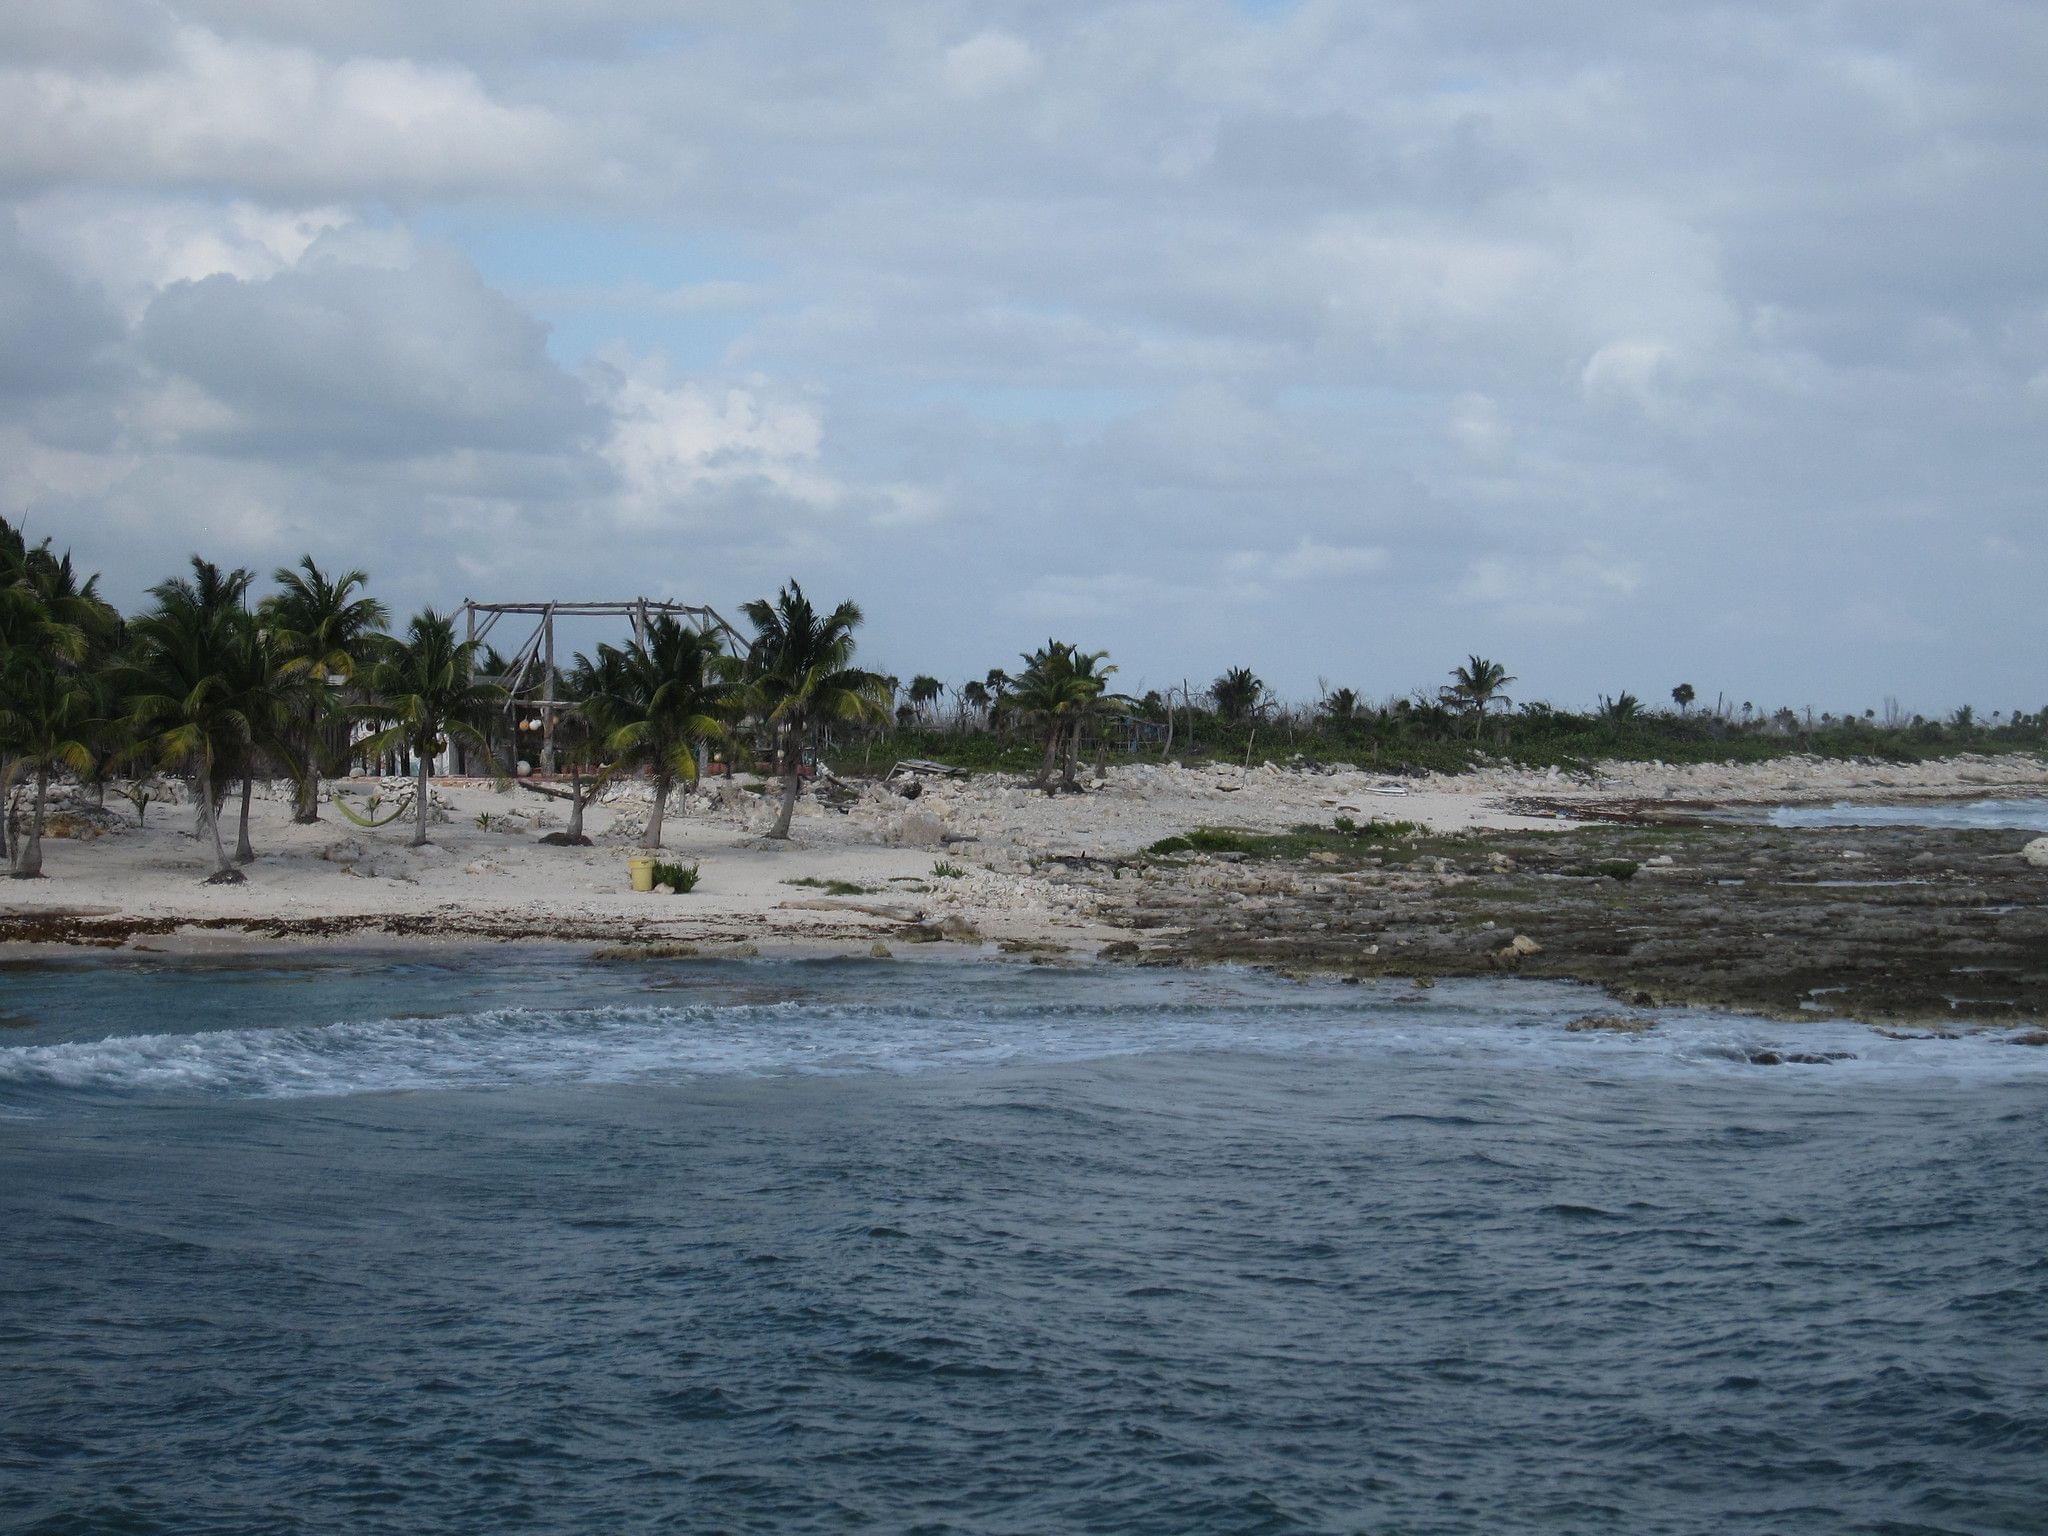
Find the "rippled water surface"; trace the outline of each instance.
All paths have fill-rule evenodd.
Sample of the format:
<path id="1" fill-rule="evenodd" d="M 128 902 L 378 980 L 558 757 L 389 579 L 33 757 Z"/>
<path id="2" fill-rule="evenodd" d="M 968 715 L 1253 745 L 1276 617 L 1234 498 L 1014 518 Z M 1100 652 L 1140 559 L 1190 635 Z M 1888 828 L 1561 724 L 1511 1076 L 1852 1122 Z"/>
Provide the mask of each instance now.
<path id="1" fill-rule="evenodd" d="M 1938 801 L 1885 805 L 1844 801 L 1828 806 L 1786 806 L 1773 808 L 1768 816 L 1773 825 L 1792 827 L 1806 826 L 1939 827 L 1970 829 L 2014 829 L 2048 833 L 2048 798 L 1994 799 L 1962 802 Z"/>
<path id="2" fill-rule="evenodd" d="M 2048 1523 L 2048 1053 L 2006 1038 L 1891 1040 L 1855 1026 L 1668 1014 L 1642 1038 L 1564 1032 L 1597 999 L 1547 986 L 1307 987 L 1254 976 L 936 964 L 774 963 L 611 968 L 503 955 L 439 964 L 387 957 L 266 967 L 81 965 L 0 973 L 0 1529 L 47 1531 L 969 1530 L 1498 1532 L 2041 1531 Z"/>

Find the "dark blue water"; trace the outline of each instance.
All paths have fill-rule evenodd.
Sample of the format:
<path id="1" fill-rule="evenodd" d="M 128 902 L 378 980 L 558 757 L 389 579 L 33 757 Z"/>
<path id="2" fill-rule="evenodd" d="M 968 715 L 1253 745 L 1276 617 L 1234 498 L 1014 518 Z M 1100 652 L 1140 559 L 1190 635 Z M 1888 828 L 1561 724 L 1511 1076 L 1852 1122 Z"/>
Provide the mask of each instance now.
<path id="1" fill-rule="evenodd" d="M 1588 997 L 1548 986 L 1304 987 L 1255 977 L 942 965 L 689 965 L 623 970 L 500 956 L 481 964 L 371 960 L 270 969 L 105 966 L 0 973 L 0 1529 L 57 1532 L 819 1531 L 2006 1532 L 2048 1528 L 2048 1054 L 1999 1040 L 1887 1040 L 1861 1028 L 1670 1014 L 1644 1039 L 1564 1033 Z M 1752 1065 L 1760 1047 L 1850 1053 L 1825 1065 Z"/>

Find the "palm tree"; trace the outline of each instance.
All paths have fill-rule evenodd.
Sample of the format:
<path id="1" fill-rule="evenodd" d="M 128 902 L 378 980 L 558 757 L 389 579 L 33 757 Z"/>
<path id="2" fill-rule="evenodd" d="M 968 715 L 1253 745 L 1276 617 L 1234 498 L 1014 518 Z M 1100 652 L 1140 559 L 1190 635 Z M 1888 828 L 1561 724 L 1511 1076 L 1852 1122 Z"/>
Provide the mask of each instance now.
<path id="1" fill-rule="evenodd" d="M 1024 657 L 1026 671 L 1016 680 L 1013 704 L 1026 715 L 1040 722 L 1046 732 L 1046 751 L 1035 785 L 1051 793 L 1055 770 L 1063 765 L 1062 788 L 1078 789 L 1075 770 L 1080 732 L 1087 719 L 1105 700 L 1106 679 L 1116 668 L 1104 665 L 1108 652 L 1084 653 L 1072 644 L 1049 639 L 1044 647 Z"/>
<path id="2" fill-rule="evenodd" d="M 1612 699 L 1602 694 L 1600 700 L 1599 717 L 1608 723 L 1623 724 L 1636 720 L 1641 714 L 1640 700 L 1630 692 L 1624 691 Z"/>
<path id="3" fill-rule="evenodd" d="M 114 610 L 97 595 L 98 575 L 80 578 L 68 553 L 56 554 L 47 540 L 30 547 L 21 529 L 0 517 L 0 650 L 28 645 L 76 664 L 85 660 L 93 639 L 106 637 L 119 626 Z"/>
<path id="4" fill-rule="evenodd" d="M 945 690 L 944 684 L 937 679 L 927 675 L 917 675 L 911 681 L 908 691 L 908 698 L 921 719 L 929 720 L 932 709 Z"/>
<path id="5" fill-rule="evenodd" d="M 1335 725 L 1347 724 L 1358 718 L 1363 703 L 1355 691 L 1348 687 L 1341 687 L 1325 694 L 1318 707 L 1326 720 Z"/>
<path id="6" fill-rule="evenodd" d="M 100 727 L 97 686 L 89 676 L 53 658 L 35 656 L 23 648 L 11 652 L 0 675 L 0 746 L 11 760 L 6 779 L 0 782 L 0 807 L 10 800 L 17 777 L 32 771 L 36 785 L 28 831 L 15 851 L 12 874 L 17 880 L 42 877 L 42 841 L 51 772 L 68 768 L 83 778 L 97 764 L 93 744 Z"/>
<path id="7" fill-rule="evenodd" d="M 601 745 L 585 705 L 595 682 L 586 659 L 578 655 L 575 666 L 561 676 L 559 698 L 574 706 L 557 717 L 556 746 L 567 764 L 570 778 L 571 815 L 565 832 L 544 834 L 538 841 L 552 846 L 589 846 L 592 840 L 583 832 L 587 807 L 608 782 L 614 766 L 603 759 Z"/>
<path id="8" fill-rule="evenodd" d="M 119 629 L 118 615 L 97 594 L 97 575 L 81 579 L 68 555 L 53 552 L 47 539 L 31 547 L 18 527 L 0 517 L 0 670 L 18 655 L 64 667 L 82 667 L 103 672 L 107 651 Z M 6 793 L 0 793 L 0 857 L 10 852 Z M 7 747 L 0 743 L 0 785 L 16 782 Z"/>
<path id="9" fill-rule="evenodd" d="M 298 759 L 295 738 L 301 705 L 296 680 L 284 676 L 270 636 L 247 614 L 235 609 L 229 613 L 230 644 L 227 649 L 227 686 L 249 724 L 248 738 L 233 771 L 241 778 L 241 788 L 235 863 L 251 864 L 256 856 L 249 836 L 254 773 L 266 757 L 282 765 L 296 783 L 312 771 Z"/>
<path id="10" fill-rule="evenodd" d="M 1079 745 L 1085 728 L 1113 707 L 1127 707 L 1130 701 L 1107 691 L 1107 678 L 1118 669 L 1107 663 L 1107 652 L 1086 653 L 1076 650 L 1068 653 L 1071 665 L 1069 722 L 1061 776 L 1061 788 L 1067 792 L 1080 792 L 1077 771 Z"/>
<path id="11" fill-rule="evenodd" d="M 987 711 L 990 728 L 999 731 L 1005 730 L 1011 695 L 1016 683 L 1003 668 L 991 668 L 981 682 L 987 694 Z"/>
<path id="12" fill-rule="evenodd" d="M 1466 664 L 1453 670 L 1453 683 L 1439 690 L 1439 698 L 1445 706 L 1467 712 L 1472 717 L 1474 738 L 1478 738 L 1488 708 L 1494 705 L 1507 705 L 1513 702 L 1502 690 L 1518 679 L 1507 674 L 1501 664 L 1473 654 Z"/>
<path id="13" fill-rule="evenodd" d="M 693 785 L 698 779 L 697 750 L 728 739 L 728 723 L 744 702 L 736 667 L 714 636 L 688 628 L 667 615 L 650 618 L 644 640 L 635 639 L 622 649 L 600 644 L 595 662 L 579 654 L 570 678 L 600 750 L 615 770 L 648 768 L 653 780 L 653 803 L 642 840 L 644 848 L 660 848 L 666 802 L 677 779 Z"/>
<path id="14" fill-rule="evenodd" d="M 987 686 L 982 682 L 970 679 L 961 685 L 955 694 L 963 708 L 974 710 L 986 719 L 992 702 L 992 696 Z"/>
<path id="15" fill-rule="evenodd" d="M 780 812 L 771 837 L 786 839 L 801 786 L 801 765 L 814 723 L 886 719 L 887 709 L 883 679 L 853 665 L 856 648 L 854 633 L 864 620 L 860 608 L 850 600 L 841 602 L 829 614 L 819 615 L 793 579 L 783 587 L 775 600 L 757 599 L 742 606 L 756 633 L 747 658 L 753 704 L 779 732 L 778 748 L 783 776 Z"/>
<path id="16" fill-rule="evenodd" d="M 475 722 L 504 697 L 499 686 L 474 680 L 478 643 L 456 641 L 452 620 L 428 608 L 411 619 L 405 638 L 386 644 L 367 672 L 370 702 L 357 706 L 357 714 L 392 723 L 359 743 L 360 749 L 373 754 L 396 746 L 409 750 L 416 760 L 415 831 L 408 847 L 427 845 L 431 762 L 456 738 L 471 743 L 489 757 L 489 743 Z"/>
<path id="17" fill-rule="evenodd" d="M 1687 714 L 1697 696 L 1694 687 L 1689 683 L 1681 683 L 1672 689 L 1671 696 L 1682 714 Z"/>
<path id="18" fill-rule="evenodd" d="M 291 684 L 300 720 L 292 734 L 299 767 L 294 821 L 303 825 L 318 822 L 320 771 L 333 766 L 323 742 L 340 714 L 338 693 L 368 665 L 389 615 L 385 605 L 363 593 L 369 579 L 361 569 L 351 569 L 331 578 L 306 554 L 296 569 L 280 568 L 272 575 L 280 589 L 262 602 L 259 613 L 276 656 L 280 681 Z"/>
<path id="19" fill-rule="evenodd" d="M 258 732 L 245 710 L 246 693 L 236 685 L 249 621 L 239 605 L 252 577 L 246 570 L 227 572 L 194 555 L 191 579 L 172 578 L 151 589 L 157 607 L 132 625 L 133 650 L 114 674 L 127 694 L 125 728 L 134 754 L 193 779 L 200 835 L 211 841 L 216 864 L 206 883 L 240 883 L 245 877 L 230 864 L 219 831 L 219 806 L 226 777 L 253 752 Z"/>
<path id="20" fill-rule="evenodd" d="M 1238 667 L 1227 670 L 1211 684 L 1211 697 L 1220 718 L 1227 724 L 1243 724 L 1259 711 L 1267 686 L 1248 668 Z"/>

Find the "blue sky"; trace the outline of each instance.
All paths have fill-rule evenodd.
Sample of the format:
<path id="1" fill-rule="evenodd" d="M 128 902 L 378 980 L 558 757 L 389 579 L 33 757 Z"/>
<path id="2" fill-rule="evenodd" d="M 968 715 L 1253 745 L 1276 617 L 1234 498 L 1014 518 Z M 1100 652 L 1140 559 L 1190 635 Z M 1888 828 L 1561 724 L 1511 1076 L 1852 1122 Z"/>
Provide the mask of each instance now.
<path id="1" fill-rule="evenodd" d="M 1342 683 L 1379 696 L 1433 685 L 1470 650 L 1500 655 L 1529 697 L 1664 696 L 1676 681 L 1768 705 L 2041 708 L 2037 599 L 2048 570 L 2037 476 L 2048 451 L 2048 234 L 2042 207 L 2048 12 L 2002 3 L 1527 5 L 1478 0 L 821 6 L 656 0 L 354 1 L 315 9 L 248 0 L 73 0 L 0 18 L 0 507 L 75 546 L 126 602 L 194 549 L 265 569 L 301 554 L 369 566 L 394 604 L 642 591 L 733 606 L 787 578 L 864 602 L 873 659 L 890 671 L 974 677 L 1054 633 L 1114 653 L 1130 686 L 1250 665 L 1292 698 Z"/>

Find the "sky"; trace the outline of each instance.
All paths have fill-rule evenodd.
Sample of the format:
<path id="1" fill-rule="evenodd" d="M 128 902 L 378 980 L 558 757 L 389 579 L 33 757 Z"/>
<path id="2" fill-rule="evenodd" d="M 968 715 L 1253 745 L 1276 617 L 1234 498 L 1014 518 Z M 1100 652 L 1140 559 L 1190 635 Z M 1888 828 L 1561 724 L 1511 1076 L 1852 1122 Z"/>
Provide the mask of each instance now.
<path id="1" fill-rule="evenodd" d="M 735 607 L 794 576 L 815 599 L 862 603 L 866 659 L 900 675 L 977 676 L 1053 636 L 1110 651 L 1131 691 L 1247 666 L 1293 700 L 1342 684 L 1374 698 L 1437 685 L 1471 651 L 1503 660 L 1524 696 L 1576 706 L 1621 691 L 1828 709 L 2042 708 L 2048 548 L 2048 7 L 2031 0 L 1373 0 L 895 0 L 877 6 L 725 0 L 53 0 L 0 13 L 0 513 L 72 547 L 125 607 L 197 549 L 222 563 L 364 565 L 392 607 L 644 595 Z"/>

